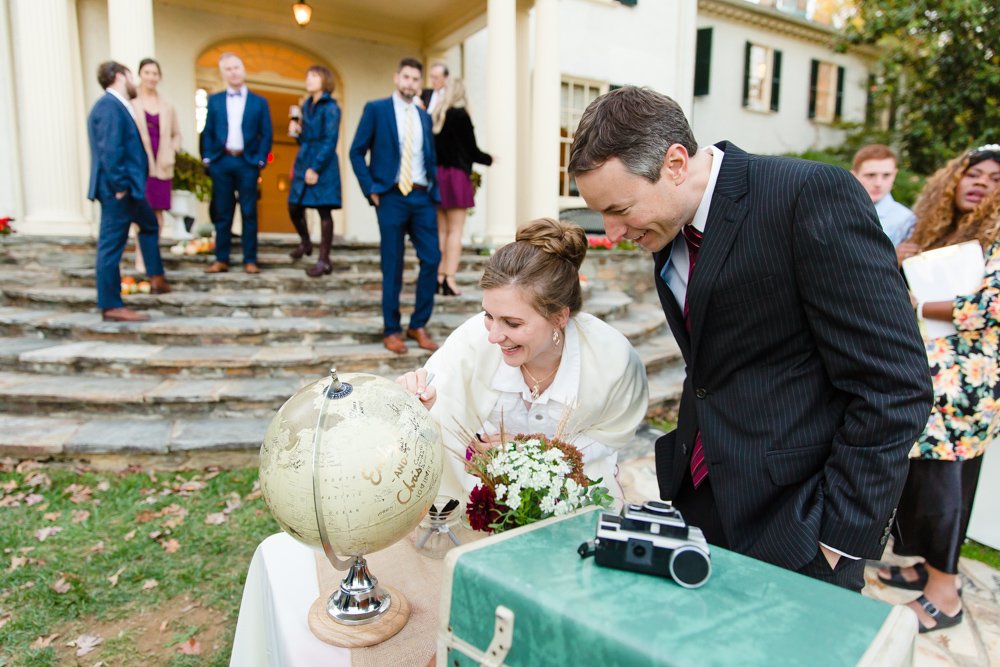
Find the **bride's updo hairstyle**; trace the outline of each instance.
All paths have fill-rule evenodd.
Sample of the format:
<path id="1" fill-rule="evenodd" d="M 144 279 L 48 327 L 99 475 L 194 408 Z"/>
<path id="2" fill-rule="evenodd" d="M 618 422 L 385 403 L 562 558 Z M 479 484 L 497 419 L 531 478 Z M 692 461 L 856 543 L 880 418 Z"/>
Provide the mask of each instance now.
<path id="1" fill-rule="evenodd" d="M 515 241 L 500 248 L 490 258 L 479 284 L 483 290 L 514 286 L 526 291 L 531 297 L 532 307 L 548 320 L 568 307 L 570 315 L 576 314 L 582 306 L 582 296 L 579 277 L 579 270 L 588 248 L 587 236 L 581 227 L 547 218 L 532 221 L 518 230 Z"/>

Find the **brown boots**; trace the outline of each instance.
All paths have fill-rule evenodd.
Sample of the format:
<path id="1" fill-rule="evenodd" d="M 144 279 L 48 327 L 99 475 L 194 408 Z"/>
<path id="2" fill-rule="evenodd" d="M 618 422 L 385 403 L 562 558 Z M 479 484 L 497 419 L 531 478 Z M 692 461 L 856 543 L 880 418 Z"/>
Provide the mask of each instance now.
<path id="1" fill-rule="evenodd" d="M 332 268 L 329 256 L 332 244 L 333 236 L 333 223 L 332 219 L 321 219 L 321 239 L 318 258 L 316 264 L 312 267 L 306 270 L 306 274 L 311 277 L 316 278 L 332 272 Z"/>

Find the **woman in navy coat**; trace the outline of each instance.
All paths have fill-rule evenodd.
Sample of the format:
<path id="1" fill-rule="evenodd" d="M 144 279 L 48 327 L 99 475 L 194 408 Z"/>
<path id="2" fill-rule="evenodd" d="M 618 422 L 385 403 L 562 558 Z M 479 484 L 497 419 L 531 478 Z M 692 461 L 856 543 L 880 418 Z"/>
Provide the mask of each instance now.
<path id="1" fill-rule="evenodd" d="M 338 104 L 331 96 L 334 87 L 333 74 L 320 64 L 308 67 L 305 81 L 307 97 L 302 107 L 302 120 L 291 119 L 289 133 L 297 136 L 300 147 L 294 164 L 288 204 L 290 218 L 301 239 L 301 244 L 289 254 L 295 259 L 312 254 L 313 249 L 305 219 L 305 208 L 316 208 L 321 218 L 321 238 L 319 254 L 316 264 L 305 272 L 311 277 L 318 277 L 332 272 L 329 255 L 333 238 L 332 210 L 341 208 L 341 184 L 338 159 L 336 151 L 341 113 Z"/>

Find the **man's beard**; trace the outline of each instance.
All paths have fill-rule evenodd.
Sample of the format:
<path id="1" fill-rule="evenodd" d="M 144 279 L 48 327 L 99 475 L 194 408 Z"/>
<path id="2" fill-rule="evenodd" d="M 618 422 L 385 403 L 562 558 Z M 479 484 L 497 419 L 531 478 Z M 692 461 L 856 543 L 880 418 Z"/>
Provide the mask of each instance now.
<path id="1" fill-rule="evenodd" d="M 137 98 L 137 90 L 135 86 L 130 83 L 126 83 L 126 92 L 129 100 Z"/>

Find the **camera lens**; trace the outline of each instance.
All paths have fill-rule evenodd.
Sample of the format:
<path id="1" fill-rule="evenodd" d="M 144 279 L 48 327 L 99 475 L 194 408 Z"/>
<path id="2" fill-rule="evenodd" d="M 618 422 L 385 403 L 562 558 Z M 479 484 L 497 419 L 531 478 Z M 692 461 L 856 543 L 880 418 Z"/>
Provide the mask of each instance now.
<path id="1" fill-rule="evenodd" d="M 633 553 L 635 557 L 641 558 L 646 555 L 646 549 L 642 544 L 638 544 L 633 546 Z"/>

